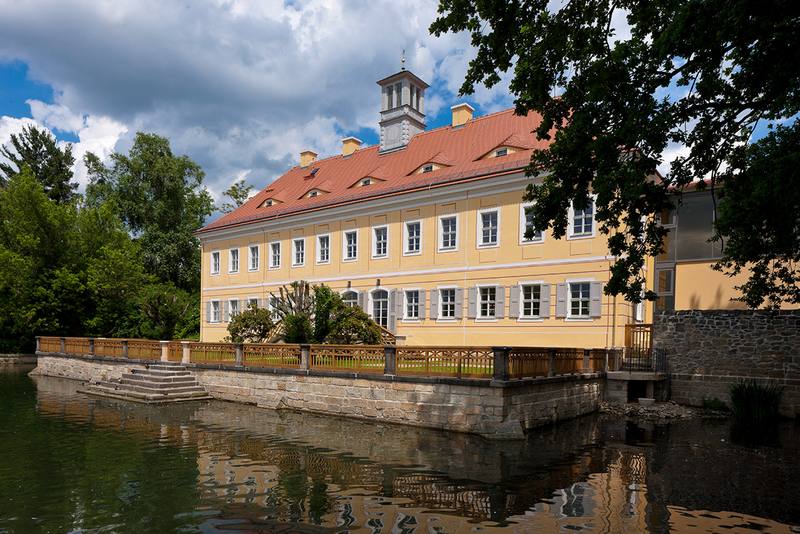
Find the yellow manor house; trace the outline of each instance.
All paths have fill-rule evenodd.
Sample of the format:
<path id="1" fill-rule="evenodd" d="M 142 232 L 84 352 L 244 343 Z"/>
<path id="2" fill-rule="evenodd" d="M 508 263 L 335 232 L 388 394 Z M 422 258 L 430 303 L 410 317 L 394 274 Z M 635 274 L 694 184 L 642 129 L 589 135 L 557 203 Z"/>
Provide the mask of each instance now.
<path id="1" fill-rule="evenodd" d="M 511 109 L 474 119 L 472 106 L 462 103 L 452 107 L 452 125 L 426 131 L 424 109 L 426 83 L 409 71 L 403 70 L 378 82 L 381 92 L 380 145 L 365 147 L 354 137 L 343 138 L 341 155 L 319 160 L 311 150 L 300 153 L 300 163 L 237 209 L 198 231 L 202 249 L 202 302 L 201 341 L 214 342 L 226 336 L 229 317 L 249 305 L 270 306 L 270 298 L 281 286 L 299 280 L 325 284 L 340 292 L 345 302 L 362 307 L 375 321 L 396 335 L 399 344 L 551 346 L 596 348 L 623 346 L 626 324 L 645 321 L 657 309 L 681 307 L 729 307 L 733 284 L 708 266 L 719 253 L 706 241 L 711 233 L 711 206 L 705 193 L 690 193 L 685 196 L 694 207 L 684 226 L 682 214 L 665 214 L 663 223 L 672 229 L 665 253 L 650 262 L 649 276 L 660 300 L 640 306 L 602 294 L 612 261 L 604 236 L 598 232 L 592 204 L 583 210 L 570 209 L 568 234 L 561 240 L 537 231 L 532 239 L 524 238 L 529 222 L 521 196 L 531 179 L 523 174 L 534 149 L 545 145 L 534 137 L 539 115 L 516 116 Z"/>

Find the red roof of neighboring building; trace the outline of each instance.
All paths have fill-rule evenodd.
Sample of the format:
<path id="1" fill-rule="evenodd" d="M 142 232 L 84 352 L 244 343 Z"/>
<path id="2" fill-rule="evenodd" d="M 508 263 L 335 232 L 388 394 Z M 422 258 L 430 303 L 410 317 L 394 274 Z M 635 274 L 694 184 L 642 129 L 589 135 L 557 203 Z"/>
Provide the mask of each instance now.
<path id="1" fill-rule="evenodd" d="M 523 116 L 518 116 L 510 109 L 474 119 L 460 127 L 447 126 L 416 134 L 405 148 L 381 154 L 377 145 L 361 149 L 348 156 L 339 155 L 316 161 L 306 167 L 295 166 L 237 209 L 202 228 L 199 233 L 351 203 L 407 192 L 422 188 L 435 187 L 458 181 L 504 173 L 525 167 L 529 162 L 533 149 L 546 147 L 549 142 L 537 140 L 533 131 L 540 123 L 540 115 L 533 113 Z M 480 159 L 499 146 L 512 146 L 520 150 L 499 158 Z M 416 169 L 427 163 L 435 163 L 444 167 L 427 173 L 415 174 Z M 360 180 L 367 177 L 377 178 L 369 186 L 357 187 Z M 305 194 L 314 189 L 325 192 L 307 199 Z M 262 205 L 268 198 L 277 201 L 271 206 Z"/>

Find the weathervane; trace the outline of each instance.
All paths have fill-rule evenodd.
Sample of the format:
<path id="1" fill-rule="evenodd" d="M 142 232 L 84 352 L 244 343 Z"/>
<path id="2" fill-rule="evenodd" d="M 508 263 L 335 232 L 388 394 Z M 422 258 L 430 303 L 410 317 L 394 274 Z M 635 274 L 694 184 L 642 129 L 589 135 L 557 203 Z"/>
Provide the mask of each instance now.
<path id="1" fill-rule="evenodd" d="M 405 53 L 405 49 L 402 50 L 401 59 L 401 70 L 405 71 L 405 60 L 406 62 Z"/>

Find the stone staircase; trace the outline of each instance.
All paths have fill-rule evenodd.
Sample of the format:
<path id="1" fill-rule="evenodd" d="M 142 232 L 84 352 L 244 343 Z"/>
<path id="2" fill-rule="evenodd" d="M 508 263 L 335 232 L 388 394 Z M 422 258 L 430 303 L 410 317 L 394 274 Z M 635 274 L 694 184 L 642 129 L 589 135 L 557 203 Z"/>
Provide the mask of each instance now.
<path id="1" fill-rule="evenodd" d="M 127 373 L 123 374 L 119 380 L 105 380 L 89 383 L 82 391 L 88 394 L 150 404 L 157 404 L 188 401 L 207 400 L 211 398 L 202 386 L 198 384 L 195 376 L 182 364 L 170 362 L 155 362 L 148 365 L 146 369 L 134 369 Z"/>

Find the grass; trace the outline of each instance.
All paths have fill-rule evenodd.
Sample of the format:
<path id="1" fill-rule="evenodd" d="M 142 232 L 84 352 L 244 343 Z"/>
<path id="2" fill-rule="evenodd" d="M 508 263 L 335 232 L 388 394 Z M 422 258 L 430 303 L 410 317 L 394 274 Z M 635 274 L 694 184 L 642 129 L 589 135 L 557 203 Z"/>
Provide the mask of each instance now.
<path id="1" fill-rule="evenodd" d="M 739 421 L 756 424 L 761 424 L 775 421 L 780 417 L 779 408 L 783 388 L 779 385 L 758 383 L 755 379 L 746 379 L 732 385 L 730 391 L 732 412 Z"/>

